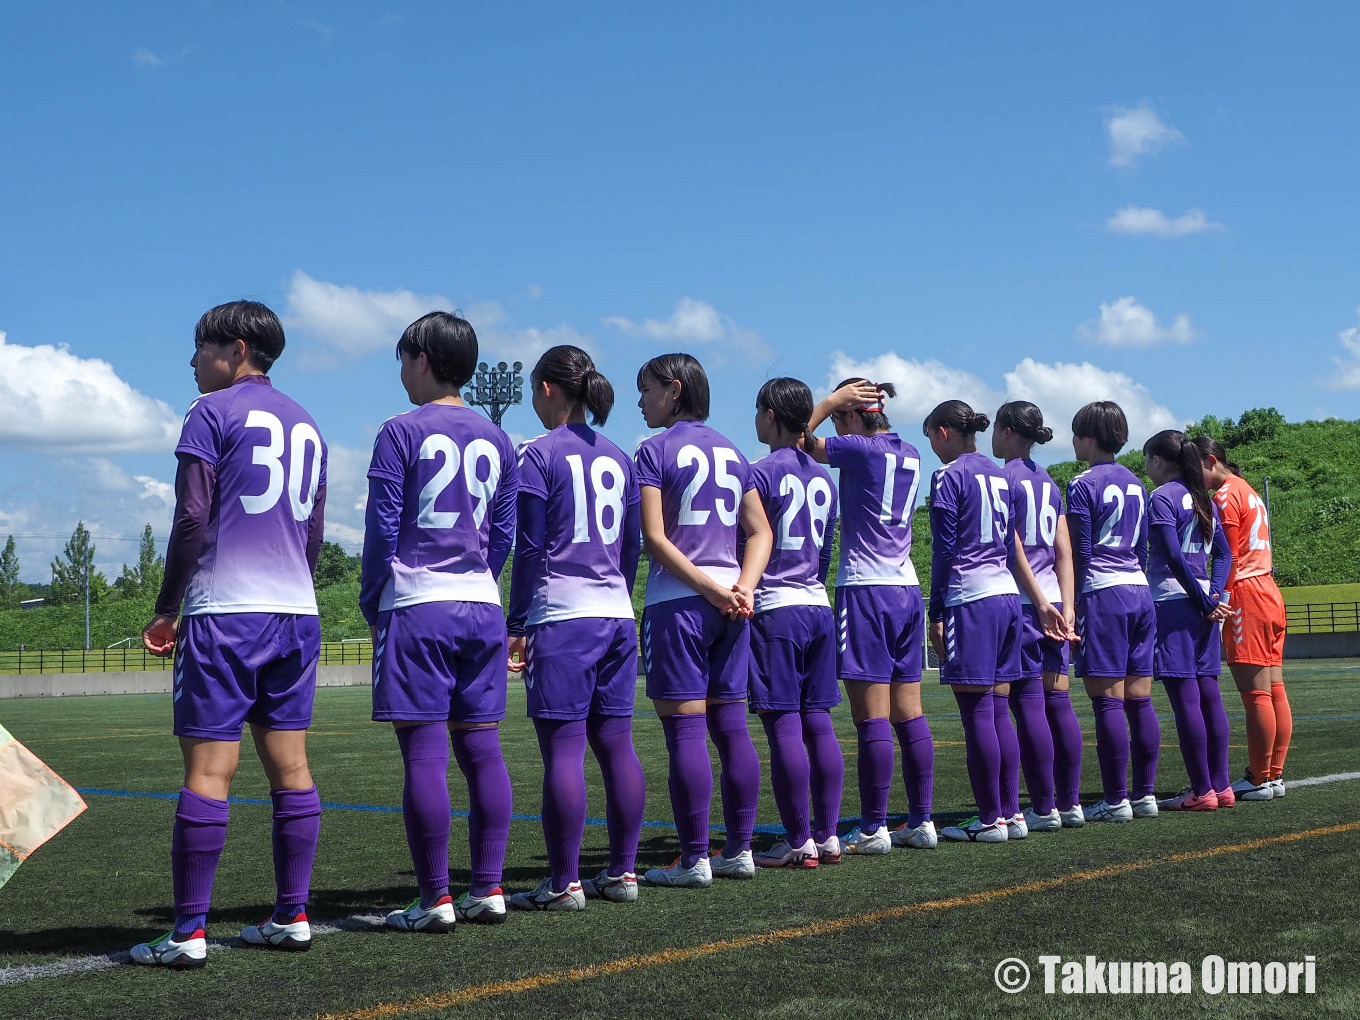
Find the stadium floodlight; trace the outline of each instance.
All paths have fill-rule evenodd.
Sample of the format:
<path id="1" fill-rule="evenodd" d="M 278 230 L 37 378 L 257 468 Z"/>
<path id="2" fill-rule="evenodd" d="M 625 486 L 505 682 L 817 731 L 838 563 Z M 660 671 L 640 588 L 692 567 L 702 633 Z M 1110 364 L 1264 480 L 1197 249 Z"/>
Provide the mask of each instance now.
<path id="1" fill-rule="evenodd" d="M 499 428 L 505 413 L 511 405 L 521 404 L 524 379 L 521 374 L 523 366 L 518 360 L 509 366 L 502 360 L 492 368 L 485 361 L 479 364 L 470 387 L 464 391 L 463 398 L 467 404 L 482 408 Z"/>

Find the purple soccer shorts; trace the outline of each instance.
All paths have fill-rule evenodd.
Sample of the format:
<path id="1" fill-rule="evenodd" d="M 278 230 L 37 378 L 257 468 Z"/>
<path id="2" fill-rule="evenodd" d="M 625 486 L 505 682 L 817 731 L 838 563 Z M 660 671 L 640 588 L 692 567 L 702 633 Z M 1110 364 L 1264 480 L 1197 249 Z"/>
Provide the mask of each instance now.
<path id="1" fill-rule="evenodd" d="M 843 679 L 878 683 L 920 681 L 924 663 L 924 613 L 921 589 L 917 586 L 869 585 L 837 587 L 835 595 L 838 636 L 838 676 Z"/>
<path id="2" fill-rule="evenodd" d="M 944 622 L 945 654 L 940 667 L 941 682 L 947 684 L 974 684 L 987 686 L 1015 681 L 1021 678 L 1021 607 L 1018 595 L 1003 593 L 945 608 Z"/>
<path id="3" fill-rule="evenodd" d="M 1075 674 L 1081 677 L 1105 678 L 1148 677 L 1153 675 L 1156 617 L 1149 587 L 1142 585 L 1116 585 L 1086 593 L 1078 598 L 1077 629 L 1081 639 L 1074 656 Z"/>
<path id="4" fill-rule="evenodd" d="M 1045 636 L 1040 625 L 1038 610 L 1032 605 L 1022 603 L 1021 679 L 1040 679 L 1044 673 L 1068 675 L 1070 647 L 1067 641 L 1053 641 Z M 1055 602 L 1054 607 L 1061 611 L 1062 605 Z"/>
<path id="5" fill-rule="evenodd" d="M 1153 677 L 1160 679 L 1191 679 L 1203 676 L 1218 676 L 1221 670 L 1221 647 L 1219 626 L 1204 617 L 1190 599 L 1183 598 L 1155 602 L 1156 630 L 1154 652 Z"/>
<path id="6" fill-rule="evenodd" d="M 793 605 L 758 613 L 751 622 L 750 706 L 755 710 L 790 711 L 832 708 L 840 703 L 841 695 L 837 676 L 836 637 L 832 611 L 829 607 Z"/>
<path id="7" fill-rule="evenodd" d="M 647 679 L 647 696 L 654 700 L 746 700 L 748 692 L 750 651 L 750 624 L 745 620 L 730 620 L 699 595 L 655 604 L 644 609 L 642 632 L 642 657 Z"/>
<path id="8" fill-rule="evenodd" d="M 472 723 L 498 722 L 506 716 L 508 654 L 506 625 L 501 606 L 491 603 L 442 601 L 422 603 L 380 613 L 375 632 L 373 672 L 373 720 L 378 721 L 405 721 L 428 722 L 453 720 Z"/>
<path id="9" fill-rule="evenodd" d="M 580 618 L 526 627 L 526 666 L 523 673 L 530 718 L 562 720 L 585 720 L 589 715 L 632 716 L 637 682 L 637 634 L 633 619 Z"/>

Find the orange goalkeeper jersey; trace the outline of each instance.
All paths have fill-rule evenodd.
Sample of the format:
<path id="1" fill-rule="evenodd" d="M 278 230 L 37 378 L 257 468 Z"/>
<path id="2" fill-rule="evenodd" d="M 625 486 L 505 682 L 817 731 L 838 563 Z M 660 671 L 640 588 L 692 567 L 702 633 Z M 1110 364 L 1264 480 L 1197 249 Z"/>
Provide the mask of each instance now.
<path id="1" fill-rule="evenodd" d="M 1233 555 L 1232 571 L 1226 585 L 1230 590 L 1235 580 L 1270 574 L 1272 570 L 1271 534 L 1268 516 L 1264 502 L 1242 477 L 1232 476 L 1215 492 L 1213 497 L 1219 509 L 1221 524 Z"/>

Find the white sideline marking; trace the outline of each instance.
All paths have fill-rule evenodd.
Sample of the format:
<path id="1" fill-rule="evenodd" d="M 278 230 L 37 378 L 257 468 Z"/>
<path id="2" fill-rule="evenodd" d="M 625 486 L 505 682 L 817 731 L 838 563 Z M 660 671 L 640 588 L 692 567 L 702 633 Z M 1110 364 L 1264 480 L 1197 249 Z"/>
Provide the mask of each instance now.
<path id="1" fill-rule="evenodd" d="M 130 953 L 123 951 L 110 954 L 68 957 L 44 964 L 20 965 L 0 968 L 0 987 L 24 983 L 40 979 L 108 969 L 130 963 Z M 384 914 L 358 914 L 325 921 L 318 921 L 312 925 L 313 938 L 345 931 L 370 931 L 384 927 Z M 1291 788 L 1315 786 L 1346 781 L 1360 780 L 1360 772 L 1345 772 L 1287 781 L 1284 786 Z M 207 949 L 214 950 L 248 948 L 237 938 L 209 939 Z"/>

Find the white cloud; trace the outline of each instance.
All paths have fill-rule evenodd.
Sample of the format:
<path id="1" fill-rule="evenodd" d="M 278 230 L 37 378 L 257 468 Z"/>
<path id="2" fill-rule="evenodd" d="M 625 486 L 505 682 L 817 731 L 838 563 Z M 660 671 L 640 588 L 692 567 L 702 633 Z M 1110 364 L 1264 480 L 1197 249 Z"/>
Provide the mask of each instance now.
<path id="1" fill-rule="evenodd" d="M 1179 217 L 1169 218 L 1159 209 L 1129 205 L 1118 209 L 1106 222 L 1106 228 L 1111 232 L 1129 235 L 1148 235 L 1162 237 L 1178 237 L 1210 231 L 1225 230 L 1224 224 L 1209 221 L 1204 211 L 1198 208 L 1189 209 Z"/>
<path id="2" fill-rule="evenodd" d="M 65 345 L 28 347 L 6 342 L 6 334 L 0 331 L 0 445 L 30 449 L 105 453 L 135 450 L 165 451 L 173 448 L 180 429 L 180 417 L 168 404 L 140 393 L 119 377 L 107 361 L 77 357 Z"/>
<path id="3" fill-rule="evenodd" d="M 1133 166 L 1140 156 L 1153 154 L 1172 142 L 1184 140 L 1184 135 L 1177 129 L 1162 122 L 1149 105 L 1145 104 L 1135 108 L 1120 108 L 1105 122 L 1110 144 L 1109 161 L 1111 165 L 1125 167 Z"/>
<path id="4" fill-rule="evenodd" d="M 754 356 L 765 356 L 770 352 L 759 332 L 740 327 L 728 316 L 724 315 L 709 303 L 686 296 L 678 300 L 670 317 L 664 321 L 650 318 L 638 323 L 621 316 L 609 316 L 603 322 L 620 330 L 629 336 L 677 345 L 721 343 Z"/>
<path id="5" fill-rule="evenodd" d="M 828 378 L 828 389 L 847 377 L 861 376 L 877 382 L 893 382 L 899 395 L 886 401 L 886 410 L 900 433 L 918 435 L 919 424 L 936 405 L 948 399 L 961 399 L 992 417 L 1001 404 L 1010 400 L 1030 400 L 1042 409 L 1046 424 L 1054 430 L 1055 440 L 1046 447 L 1049 460 L 1070 458 L 1070 421 L 1076 410 L 1094 400 L 1113 400 L 1120 404 L 1130 421 L 1130 446 L 1139 445 L 1155 432 L 1182 424 L 1175 414 L 1155 401 L 1148 389 L 1123 373 L 1105 370 L 1091 364 L 1041 363 L 1027 357 L 1002 376 L 999 387 L 969 372 L 932 359 L 925 362 L 902 358 L 893 351 L 867 360 L 856 360 L 836 351 Z"/>
<path id="6" fill-rule="evenodd" d="M 1336 368 L 1333 374 L 1323 381 L 1329 388 L 1339 390 L 1360 390 L 1360 326 L 1353 326 L 1338 333 L 1338 337 L 1347 355 L 1333 357 Z M 1360 317 L 1360 306 L 1356 314 Z"/>
<path id="7" fill-rule="evenodd" d="M 162 66 L 166 62 L 166 58 L 160 56 L 144 47 L 139 47 L 133 51 L 132 60 L 136 66 L 144 68 L 157 68 Z"/>
<path id="8" fill-rule="evenodd" d="M 1178 314 L 1169 327 L 1164 327 L 1155 314 L 1148 308 L 1138 303 L 1134 296 L 1128 295 L 1100 305 L 1100 317 L 1083 322 L 1076 330 L 1078 336 L 1088 341 L 1114 347 L 1149 347 L 1168 343 L 1179 344 L 1189 343 L 1200 335 L 1193 327 L 1187 314 Z"/>
<path id="9" fill-rule="evenodd" d="M 327 473 L 327 488 L 325 512 L 325 537 L 357 552 L 362 545 L 364 532 L 364 516 L 367 499 L 367 471 L 371 458 L 371 449 L 328 444 Z"/>

